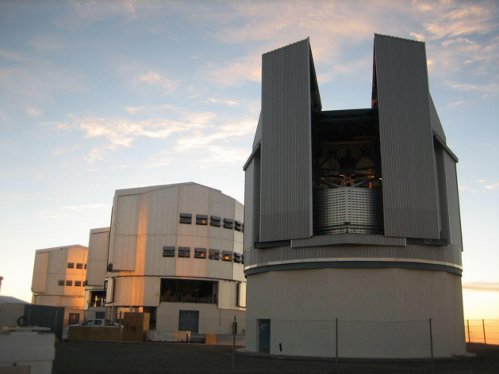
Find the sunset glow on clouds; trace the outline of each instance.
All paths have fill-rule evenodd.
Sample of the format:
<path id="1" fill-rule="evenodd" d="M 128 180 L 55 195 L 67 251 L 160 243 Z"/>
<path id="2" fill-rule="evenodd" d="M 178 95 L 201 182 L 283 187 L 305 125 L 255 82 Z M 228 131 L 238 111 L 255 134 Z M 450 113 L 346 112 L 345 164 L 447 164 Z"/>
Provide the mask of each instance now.
<path id="1" fill-rule="evenodd" d="M 499 63 L 499 4 L 495 1 L 402 1 L 390 0 L 368 1 L 156 1 L 26 1 L 0 1 L 0 152 L 3 160 L 0 178 L 2 245 L 10 250 L 2 252 L 0 275 L 4 277 L 2 293 L 29 300 L 34 249 L 73 243 L 87 244 L 89 228 L 108 226 L 114 189 L 192 181 L 215 187 L 243 202 L 244 175 L 241 168 L 250 152 L 259 113 L 261 54 L 310 36 L 323 107 L 327 110 L 370 107 L 374 33 L 387 34 L 426 42 L 430 88 L 450 147 L 459 156 L 458 172 L 464 243 L 464 295 L 479 294 L 481 298 L 499 298 L 499 291 L 476 286 L 499 283 L 496 266 L 499 261 L 499 181 L 495 167 L 499 156 Z"/>

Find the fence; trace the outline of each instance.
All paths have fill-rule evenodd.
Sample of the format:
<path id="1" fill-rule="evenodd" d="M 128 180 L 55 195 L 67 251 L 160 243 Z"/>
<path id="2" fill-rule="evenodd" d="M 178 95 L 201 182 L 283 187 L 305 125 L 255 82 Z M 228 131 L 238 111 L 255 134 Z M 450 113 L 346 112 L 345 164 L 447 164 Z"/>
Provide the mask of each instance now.
<path id="1" fill-rule="evenodd" d="M 499 345 L 499 320 L 495 319 L 491 319 L 471 320 L 469 319 L 465 321 L 465 325 L 466 341 L 469 343 L 477 343 L 492 344 Z"/>

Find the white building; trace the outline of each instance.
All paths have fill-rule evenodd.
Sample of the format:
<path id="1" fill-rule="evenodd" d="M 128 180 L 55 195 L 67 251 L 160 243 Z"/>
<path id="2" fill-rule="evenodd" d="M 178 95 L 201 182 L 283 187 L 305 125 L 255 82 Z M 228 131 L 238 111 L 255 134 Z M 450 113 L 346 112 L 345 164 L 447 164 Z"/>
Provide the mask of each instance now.
<path id="1" fill-rule="evenodd" d="M 124 312 L 134 311 L 151 313 L 151 329 L 155 329 L 157 334 L 167 336 L 176 332 L 188 330 L 194 333 L 229 334 L 235 316 L 242 330 L 245 311 L 246 281 L 243 272 L 242 242 L 243 238 L 243 205 L 220 191 L 193 182 L 169 185 L 117 190 L 114 198 L 110 232 L 106 282 L 106 306 L 110 319 L 121 319 Z"/>
<path id="2" fill-rule="evenodd" d="M 85 286 L 87 263 L 87 254 L 88 248 L 80 245 L 71 245 L 59 247 L 36 250 L 32 282 L 32 304 L 41 305 L 65 307 L 64 325 L 73 324 L 77 324 L 83 320 L 84 312 L 84 306 Z"/>

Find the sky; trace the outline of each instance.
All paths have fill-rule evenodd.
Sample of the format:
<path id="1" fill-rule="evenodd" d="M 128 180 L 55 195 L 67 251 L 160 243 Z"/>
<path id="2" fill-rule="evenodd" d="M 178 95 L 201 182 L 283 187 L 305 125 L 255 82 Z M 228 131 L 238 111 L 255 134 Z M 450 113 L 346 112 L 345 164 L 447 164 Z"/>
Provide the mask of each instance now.
<path id="1" fill-rule="evenodd" d="M 116 189 L 193 181 L 218 189 L 243 203 L 244 177 L 242 167 L 250 152 L 260 108 L 261 54 L 309 37 L 324 110 L 370 108 L 374 32 L 426 42 L 430 89 L 450 147 L 459 158 L 458 175 L 464 244 L 463 261 L 464 318 L 499 318 L 499 81 L 499 3 L 495 1 L 399 1 L 395 0 L 351 1 L 132 1 L 0 0 L 0 276 L 4 277 L 0 293 L 29 301 L 35 250 L 70 244 L 88 245 L 89 229 L 109 226 L 113 195 Z"/>

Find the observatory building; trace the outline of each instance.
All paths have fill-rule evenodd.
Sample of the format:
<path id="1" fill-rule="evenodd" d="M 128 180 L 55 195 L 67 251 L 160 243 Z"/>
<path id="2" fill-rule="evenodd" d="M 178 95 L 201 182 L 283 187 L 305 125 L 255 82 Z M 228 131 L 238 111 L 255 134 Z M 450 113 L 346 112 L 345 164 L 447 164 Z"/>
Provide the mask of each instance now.
<path id="1" fill-rule="evenodd" d="M 462 268 L 461 258 L 462 242 L 456 171 L 457 158 L 446 144 L 446 138 L 429 92 L 425 43 L 375 34 L 371 108 L 326 111 L 322 108 L 309 39 L 264 54 L 262 60 L 262 89 L 261 112 L 251 154 L 245 165 L 245 221 L 244 241 L 245 273 L 247 277 L 246 350 L 288 355 L 395 358 L 447 357 L 465 352 L 461 278 Z"/>

